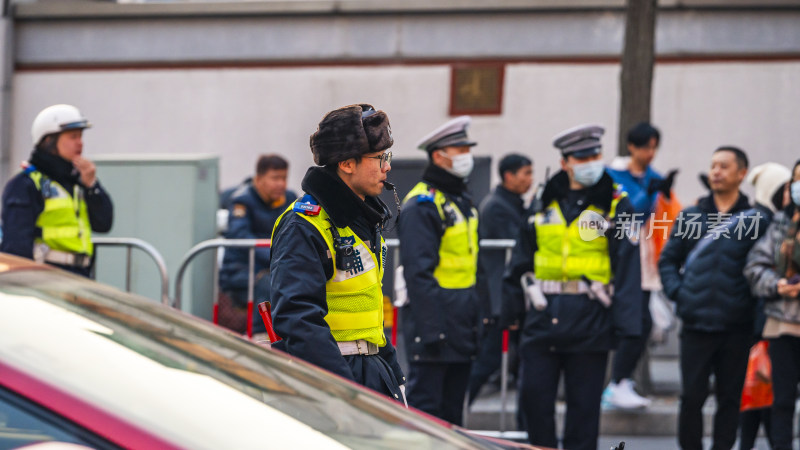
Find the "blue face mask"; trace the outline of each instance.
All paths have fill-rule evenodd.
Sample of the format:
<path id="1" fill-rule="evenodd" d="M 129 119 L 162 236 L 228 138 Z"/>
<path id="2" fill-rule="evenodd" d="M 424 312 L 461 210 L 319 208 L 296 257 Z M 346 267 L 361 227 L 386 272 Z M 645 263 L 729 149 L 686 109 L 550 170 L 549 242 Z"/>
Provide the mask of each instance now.
<path id="1" fill-rule="evenodd" d="M 604 172 L 604 164 L 602 160 L 598 160 L 589 162 L 573 165 L 573 173 L 575 181 L 584 186 L 587 187 L 595 185 L 600 179 Z"/>
<path id="2" fill-rule="evenodd" d="M 796 181 L 791 183 L 790 188 L 790 192 L 793 203 L 797 206 L 800 206 L 800 181 Z"/>

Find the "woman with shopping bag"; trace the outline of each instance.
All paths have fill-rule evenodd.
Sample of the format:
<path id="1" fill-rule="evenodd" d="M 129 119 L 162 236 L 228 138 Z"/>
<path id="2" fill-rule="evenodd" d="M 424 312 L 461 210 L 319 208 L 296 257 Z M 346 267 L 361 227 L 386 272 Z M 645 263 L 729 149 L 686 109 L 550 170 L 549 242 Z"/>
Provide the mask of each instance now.
<path id="1" fill-rule="evenodd" d="M 793 425 L 797 385 L 800 380 L 800 213 L 800 160 L 793 166 L 791 183 L 786 187 L 784 197 L 788 206 L 776 214 L 765 235 L 750 251 L 744 272 L 750 282 L 753 293 L 765 299 L 764 311 L 767 316 L 762 335 L 769 340 L 769 354 L 772 364 L 772 385 L 774 396 L 772 408 L 772 448 L 776 450 L 792 449 Z"/>

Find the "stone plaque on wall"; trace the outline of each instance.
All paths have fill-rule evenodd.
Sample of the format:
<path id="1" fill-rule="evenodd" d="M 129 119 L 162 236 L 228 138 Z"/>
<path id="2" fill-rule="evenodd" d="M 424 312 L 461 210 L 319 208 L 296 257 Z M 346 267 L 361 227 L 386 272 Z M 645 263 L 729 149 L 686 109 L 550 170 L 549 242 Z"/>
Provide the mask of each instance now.
<path id="1" fill-rule="evenodd" d="M 476 115 L 497 115 L 502 113 L 503 82 L 504 78 L 504 65 L 499 63 L 471 63 L 453 65 L 451 69 L 451 86 L 450 115 L 456 116 L 465 114 Z"/>

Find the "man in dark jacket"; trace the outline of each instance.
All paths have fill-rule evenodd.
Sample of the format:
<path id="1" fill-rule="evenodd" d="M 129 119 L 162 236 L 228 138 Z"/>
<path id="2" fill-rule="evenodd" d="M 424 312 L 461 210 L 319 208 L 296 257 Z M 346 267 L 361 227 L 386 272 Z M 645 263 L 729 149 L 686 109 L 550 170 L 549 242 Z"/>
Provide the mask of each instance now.
<path id="1" fill-rule="evenodd" d="M 326 114 L 309 141 L 316 166 L 309 168 L 302 182 L 304 196 L 293 203 L 276 223 L 272 243 L 271 274 L 274 330 L 281 339 L 274 347 L 402 402 L 404 375 L 397 361 L 395 349 L 384 335 L 382 281 L 387 251 L 382 235 L 384 225 L 392 215 L 378 196 L 384 189 L 392 154 L 384 151 L 393 144 L 388 117 L 383 111 L 376 111 L 370 104 L 345 106 Z"/>
<path id="2" fill-rule="evenodd" d="M 109 232 L 113 221 L 113 206 L 110 198 L 97 179 L 95 164 L 82 156 L 83 150 L 82 132 L 90 125 L 75 106 L 60 104 L 47 107 L 39 113 L 32 124 L 33 151 L 30 159 L 23 167 L 23 171 L 12 178 L 6 186 L 2 198 L 2 240 L 0 251 L 48 263 L 80 275 L 89 277 L 94 261 L 94 247 L 91 240 L 91 232 Z"/>
<path id="3" fill-rule="evenodd" d="M 290 203 L 298 197 L 292 192 L 286 190 L 288 169 L 288 163 L 280 156 L 272 154 L 260 156 L 256 164 L 256 173 L 251 182 L 242 185 L 231 195 L 228 211 L 228 226 L 225 235 L 226 239 L 269 239 L 276 221 Z M 257 304 L 269 299 L 269 269 L 270 247 L 260 247 L 255 249 L 253 273 L 253 298 L 248 298 L 248 287 L 250 273 L 249 262 L 249 249 L 232 247 L 226 249 L 219 275 L 221 293 L 219 301 L 219 323 L 239 333 L 246 333 L 248 319 L 252 326 L 251 333 L 258 334 L 267 333 L 257 309 Z M 248 300 L 255 302 L 249 319 L 247 313 Z"/>
<path id="4" fill-rule="evenodd" d="M 506 249 L 484 249 L 479 252 L 477 286 L 483 331 L 483 337 L 478 357 L 472 368 L 469 386 L 469 395 L 470 403 L 474 401 L 484 383 L 500 368 L 502 347 L 502 329 L 499 325 L 502 306 L 502 279 L 506 263 Z M 525 208 L 522 196 L 529 190 L 533 182 L 533 173 L 532 160 L 522 155 L 509 153 L 500 160 L 498 168 L 502 183 L 480 204 L 479 239 L 516 239 L 525 216 Z M 514 332 L 511 341 L 515 341 L 518 333 Z"/>
<path id="5" fill-rule="evenodd" d="M 626 220 L 630 226 L 633 209 L 626 195 L 603 169 L 600 138 L 604 131 L 599 125 L 584 125 L 564 131 L 554 139 L 554 146 L 562 152 L 561 170 L 546 183 L 540 205 L 522 228 L 503 283 L 503 299 L 509 303 L 503 322 L 522 324 L 519 351 L 521 360 L 519 406 L 531 444 L 557 448 L 555 405 L 560 376 L 564 375 L 567 408 L 562 447 L 579 450 L 596 449 L 603 387 L 609 350 L 614 347 L 617 335 L 635 335 L 641 331 L 641 303 L 634 294 L 640 291 L 640 262 L 635 237 L 624 227 Z"/>
<path id="6" fill-rule="evenodd" d="M 676 220 L 672 233 L 660 256 L 659 270 L 665 294 L 676 303 L 678 316 L 682 319 L 680 350 L 682 389 L 678 428 L 679 445 L 684 449 L 702 449 L 703 424 L 702 407 L 709 393 L 709 376 L 714 373 L 717 410 L 715 414 L 713 436 L 715 449 L 730 449 L 735 442 L 741 395 L 752 338 L 755 302 L 743 272 L 748 252 L 763 232 L 764 221 L 756 210 L 751 209 L 747 197 L 738 190 L 748 171 L 747 155 L 738 148 L 727 146 L 716 149 L 712 156 L 709 180 L 712 194 L 699 200 L 697 205 L 683 210 Z"/>
<path id="7" fill-rule="evenodd" d="M 470 117 L 462 116 L 447 122 L 422 139 L 417 148 L 428 152 L 429 164 L 420 181 L 406 197 L 398 226 L 401 260 L 408 292 L 408 304 L 403 308 L 401 319 L 409 362 L 409 405 L 454 424 L 461 424 L 463 403 L 468 384 L 471 364 L 477 352 L 478 301 L 475 286 L 478 250 L 478 216 L 466 188 L 466 180 L 474 166 L 470 148 L 476 144 L 467 138 Z"/>

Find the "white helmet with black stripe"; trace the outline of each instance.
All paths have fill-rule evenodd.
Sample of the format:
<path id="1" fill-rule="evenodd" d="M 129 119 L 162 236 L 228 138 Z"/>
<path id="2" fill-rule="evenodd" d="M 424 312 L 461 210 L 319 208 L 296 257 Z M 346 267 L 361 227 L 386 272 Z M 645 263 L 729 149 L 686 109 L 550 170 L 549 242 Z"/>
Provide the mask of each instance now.
<path id="1" fill-rule="evenodd" d="M 65 104 L 56 104 L 48 107 L 42 110 L 36 117 L 33 122 L 31 130 L 33 144 L 36 145 L 46 136 L 68 130 L 90 128 L 91 124 L 87 120 L 76 107 Z"/>

